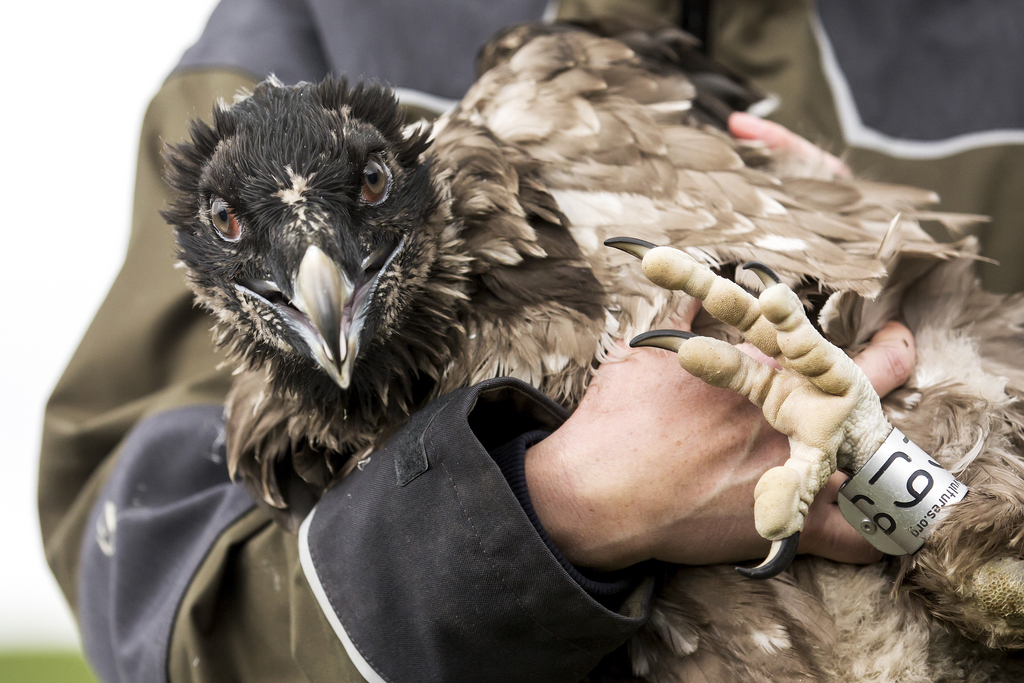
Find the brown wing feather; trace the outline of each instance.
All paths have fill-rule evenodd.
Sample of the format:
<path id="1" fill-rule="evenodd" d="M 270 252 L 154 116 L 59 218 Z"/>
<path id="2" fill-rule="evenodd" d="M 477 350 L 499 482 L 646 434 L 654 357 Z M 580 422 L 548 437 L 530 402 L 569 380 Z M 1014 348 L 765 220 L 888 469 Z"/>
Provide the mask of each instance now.
<path id="1" fill-rule="evenodd" d="M 555 30 L 515 29 L 499 40 L 493 68 L 481 77 L 453 113 L 438 123 L 430 150 L 436 185 L 444 199 L 432 220 L 449 236 L 444 256 L 466 282 L 432 280 L 438 300 L 466 299 L 453 323 L 461 340 L 455 357 L 422 352 L 408 364 L 438 382 L 425 399 L 492 376 L 511 375 L 532 383 L 570 407 L 580 400 L 595 359 L 605 362 L 622 354 L 618 341 L 662 323 L 683 304 L 683 295 L 662 291 L 643 279 L 631 257 L 601 246 L 606 237 L 628 234 L 659 244 L 674 244 L 714 267 L 757 259 L 770 265 L 804 293 L 845 289 L 871 296 L 879 292 L 888 263 L 875 257 L 892 215 L 933 199 L 926 193 L 873 183 L 773 177 L 770 159 L 700 121 L 689 107 L 699 90 L 680 68 L 687 63 L 685 40 L 666 32 L 658 49 L 634 34 L 639 53 L 625 43 L 562 27 Z M 282 505 L 281 468 L 270 466 L 306 438 L 315 452 L 351 454 L 372 446 L 417 407 L 402 402 L 409 392 L 379 387 L 378 398 L 388 409 L 380 418 L 340 429 L 341 415 L 310 415 L 295 410 L 295 397 L 280 396 L 258 375 L 241 382 L 231 401 L 235 421 L 245 424 L 244 437 L 230 440 L 237 465 L 270 505 Z M 956 248 L 937 246 L 908 218 L 900 243 L 902 251 L 946 257 Z M 316 492 L 332 472 L 315 466 L 315 459 L 295 463 L 294 474 Z"/>
<path id="2" fill-rule="evenodd" d="M 441 126 L 437 141 L 439 159 L 457 161 L 460 140 L 488 135 L 504 157 L 503 177 L 528 178 L 560 220 L 548 223 L 565 227 L 579 246 L 579 255 L 607 293 L 605 317 L 584 313 L 590 321 L 576 336 L 591 335 L 599 324 L 602 336 L 595 356 L 601 360 L 617 357 L 616 341 L 658 325 L 681 304 L 680 296 L 660 291 L 641 279 L 630 259 L 600 245 L 605 238 L 623 234 L 683 248 L 713 266 L 756 260 L 767 263 L 803 292 L 851 290 L 870 297 L 880 292 L 889 261 L 876 256 L 891 217 L 935 200 L 929 192 L 859 181 L 775 177 L 768 156 L 757 157 L 758 169 L 746 167 L 749 147 L 700 122 L 690 105 L 698 90 L 679 68 L 681 60 L 666 58 L 654 69 L 653 49 L 642 55 L 620 42 L 577 31 L 519 28 L 498 39 L 501 54 Z M 538 359 L 539 348 L 515 354 L 508 337 L 525 337 L 520 327 L 484 322 L 502 359 L 484 367 L 474 380 L 500 368 L 544 387 L 544 365 Z M 955 247 L 939 246 L 915 226 L 907 228 L 900 245 L 906 250 L 943 257 L 957 253 Z M 574 404 L 585 384 L 589 365 L 582 356 L 571 363 L 582 374 L 568 395 L 556 390 L 558 399 Z M 500 218 L 490 214 L 473 225 L 490 241 L 503 231 Z M 528 245 L 504 240 L 505 268 L 516 270 L 512 249 L 525 255 Z M 487 277 L 490 288 L 518 282 L 511 274 Z M 479 261 L 493 263 L 496 246 L 488 240 Z M 592 348 L 582 341 L 572 345 L 582 351 Z M 760 287 L 751 277 L 742 283 Z M 544 316 L 560 315 L 549 307 Z"/>

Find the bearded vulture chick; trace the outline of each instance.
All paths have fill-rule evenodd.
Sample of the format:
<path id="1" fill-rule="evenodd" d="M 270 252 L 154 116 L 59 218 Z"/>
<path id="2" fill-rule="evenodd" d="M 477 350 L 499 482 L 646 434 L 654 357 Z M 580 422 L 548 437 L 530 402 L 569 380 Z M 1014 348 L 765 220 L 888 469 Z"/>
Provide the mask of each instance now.
<path id="1" fill-rule="evenodd" d="M 971 488 L 919 552 L 860 568 L 804 557 L 770 581 L 750 581 L 726 567 L 676 568 L 662 588 L 647 629 L 630 645 L 634 673 L 652 681 L 929 680 L 1020 680 L 1021 666 L 1006 651 L 1024 647 L 1024 465 L 1024 338 L 1024 301 L 982 293 L 971 271 L 972 244 L 937 245 L 917 224 L 931 218 L 959 228 L 968 218 L 927 212 L 929 191 L 830 177 L 722 133 L 725 116 L 758 100 L 757 92 L 693 50 L 690 38 L 672 29 L 644 32 L 615 28 L 618 40 L 575 28 L 531 25 L 507 30 L 481 51 L 481 76 L 459 105 L 432 126 L 405 126 L 395 98 L 385 87 L 334 80 L 288 87 L 270 78 L 233 104 L 216 107 L 211 124 L 193 122 L 190 142 L 169 148 L 170 181 L 179 194 L 169 212 L 191 289 L 216 318 L 215 339 L 239 370 L 227 404 L 228 467 L 283 524 L 293 529 L 320 496 L 425 403 L 448 392 L 498 375 L 521 378 L 571 409 L 579 402 L 595 364 L 622 358 L 622 340 L 663 325 L 687 297 L 647 281 L 634 258 L 601 243 L 622 234 L 673 247 L 755 292 L 762 283 L 735 265 L 759 260 L 799 294 L 834 343 L 852 354 L 889 318 L 901 317 L 916 335 L 919 362 L 909 383 L 883 401 L 888 419 Z M 736 330 L 701 317 L 696 332 L 736 341 Z"/>

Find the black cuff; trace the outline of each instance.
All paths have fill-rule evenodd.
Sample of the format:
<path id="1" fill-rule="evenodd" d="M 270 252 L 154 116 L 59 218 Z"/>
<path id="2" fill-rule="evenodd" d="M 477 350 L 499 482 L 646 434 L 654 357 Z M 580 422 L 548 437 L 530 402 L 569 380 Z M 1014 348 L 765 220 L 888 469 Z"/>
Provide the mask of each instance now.
<path id="1" fill-rule="evenodd" d="M 551 433 L 540 430 L 535 430 L 522 435 L 503 445 L 494 449 L 490 453 L 542 540 L 567 573 L 589 594 L 604 606 L 614 609 L 627 597 L 645 575 L 639 568 L 629 568 L 613 572 L 601 572 L 591 569 L 580 569 L 569 562 L 554 543 L 540 521 L 532 504 L 525 476 L 525 455 L 527 449 L 546 438 Z"/>
<path id="2" fill-rule="evenodd" d="M 653 596 L 653 577 L 648 577 L 615 609 L 606 608 L 569 575 L 543 541 L 489 452 L 535 428 L 553 432 L 567 415 L 535 389 L 515 380 L 501 378 L 448 394 L 416 413 L 370 461 L 327 491 L 299 530 L 299 553 L 304 575 L 328 620 L 356 667 L 391 681 L 467 681 L 552 683 L 581 680 L 601 659 L 627 641 L 645 623 Z"/>

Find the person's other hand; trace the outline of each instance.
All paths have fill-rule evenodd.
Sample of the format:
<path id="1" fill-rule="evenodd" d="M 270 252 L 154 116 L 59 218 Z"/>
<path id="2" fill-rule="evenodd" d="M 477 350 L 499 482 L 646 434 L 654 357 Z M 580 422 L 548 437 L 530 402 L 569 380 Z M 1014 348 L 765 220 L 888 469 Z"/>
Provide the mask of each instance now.
<path id="1" fill-rule="evenodd" d="M 578 409 L 560 429 L 527 451 L 526 472 L 531 499 L 540 519 L 559 549 L 576 565 L 607 569 L 621 568 L 649 558 L 688 564 L 713 564 L 765 557 L 769 544 L 754 530 L 754 486 L 763 472 L 789 458 L 788 439 L 769 427 L 758 408 L 736 393 L 708 386 L 679 368 L 675 354 L 655 349 L 639 349 L 622 362 L 607 363 L 599 369 Z M 835 501 L 842 474 L 834 476 L 812 505 L 801 536 L 800 551 L 846 562 L 867 563 L 882 557 L 842 518 Z M 913 337 L 905 326 L 889 322 L 855 360 L 881 396 L 906 382 L 915 359 Z M 763 362 L 771 362 L 747 344 L 740 347 Z"/>
<path id="2" fill-rule="evenodd" d="M 738 138 L 763 142 L 768 149 L 791 155 L 824 170 L 833 177 L 846 178 L 851 176 L 850 170 L 843 161 L 777 123 L 742 112 L 734 112 L 728 119 L 729 133 Z"/>

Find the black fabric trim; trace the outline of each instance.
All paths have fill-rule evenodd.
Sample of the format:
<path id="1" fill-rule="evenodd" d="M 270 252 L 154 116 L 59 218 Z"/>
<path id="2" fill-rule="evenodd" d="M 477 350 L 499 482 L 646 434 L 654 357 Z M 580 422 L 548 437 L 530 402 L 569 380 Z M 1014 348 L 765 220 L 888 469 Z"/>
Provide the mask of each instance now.
<path id="1" fill-rule="evenodd" d="M 614 572 L 600 572 L 596 570 L 577 568 L 565 557 L 552 540 L 540 520 L 532 504 L 525 476 L 525 451 L 551 434 L 547 431 L 535 430 L 521 436 L 490 453 L 531 522 L 545 544 L 567 573 L 589 594 L 607 607 L 615 608 L 628 596 L 644 577 L 644 573 L 639 567 Z"/>
<path id="2" fill-rule="evenodd" d="M 410 421 L 384 448 L 374 453 L 362 470 L 355 471 L 324 494 L 308 526 L 308 553 L 327 604 L 366 663 L 386 681 L 453 681 L 557 683 L 582 678 L 607 654 L 625 642 L 646 621 L 650 592 L 638 590 L 623 603 L 622 613 L 608 609 L 592 598 L 567 572 L 544 543 L 485 446 L 494 448 L 532 430 L 553 431 L 565 417 L 565 411 L 524 383 L 504 377 L 450 394 L 446 405 L 416 435 L 401 434 L 413 426 Z M 395 486 L 395 461 L 398 444 L 424 444 L 430 467 L 405 486 Z"/>
<path id="3" fill-rule="evenodd" d="M 223 456 L 223 406 L 195 406 L 163 413 L 140 422 L 126 438 L 110 478 L 91 513 L 83 540 L 79 579 L 79 619 L 85 653 L 98 677 L 106 683 L 133 683 L 166 681 L 168 649 L 178 608 L 196 572 L 222 532 L 255 507 L 244 487 L 230 483 Z M 109 509 L 117 523 L 112 529 L 107 521 Z"/>
<path id="4" fill-rule="evenodd" d="M 1024 130 L 1024 83 L 1019 65 L 1024 64 L 1024 3 L 1016 0 L 821 0 L 816 4 L 819 17 L 853 97 L 859 117 L 866 127 L 897 139 L 921 141 L 938 141 L 967 134 L 995 130 Z"/>
<path id="5" fill-rule="evenodd" d="M 196 45 L 186 52 L 176 70 L 216 66 L 236 68 L 262 78 L 273 72 L 287 85 L 301 80 L 318 81 L 329 72 L 356 80 L 375 79 L 395 87 L 410 88 L 445 98 L 459 99 L 474 81 L 476 51 L 501 28 L 518 23 L 541 20 L 548 0 L 509 0 L 485 3 L 473 0 L 366 2 L 362 0 L 221 0 Z"/>
<path id="6" fill-rule="evenodd" d="M 315 21 L 305 0 L 221 0 L 214 10 L 198 42 L 185 52 L 175 71 L 214 67 L 224 67 L 241 70 L 260 80 L 273 73 L 286 84 L 321 80 L 330 70 L 328 59 L 323 50 Z"/>
<path id="7" fill-rule="evenodd" d="M 436 415 L 449 402 L 450 398 L 446 396 L 438 399 L 421 410 L 412 417 L 407 428 L 399 432 L 394 438 L 394 444 L 396 476 L 396 482 L 398 486 L 406 486 L 429 469 L 429 461 L 422 438 L 424 432 Z"/>

